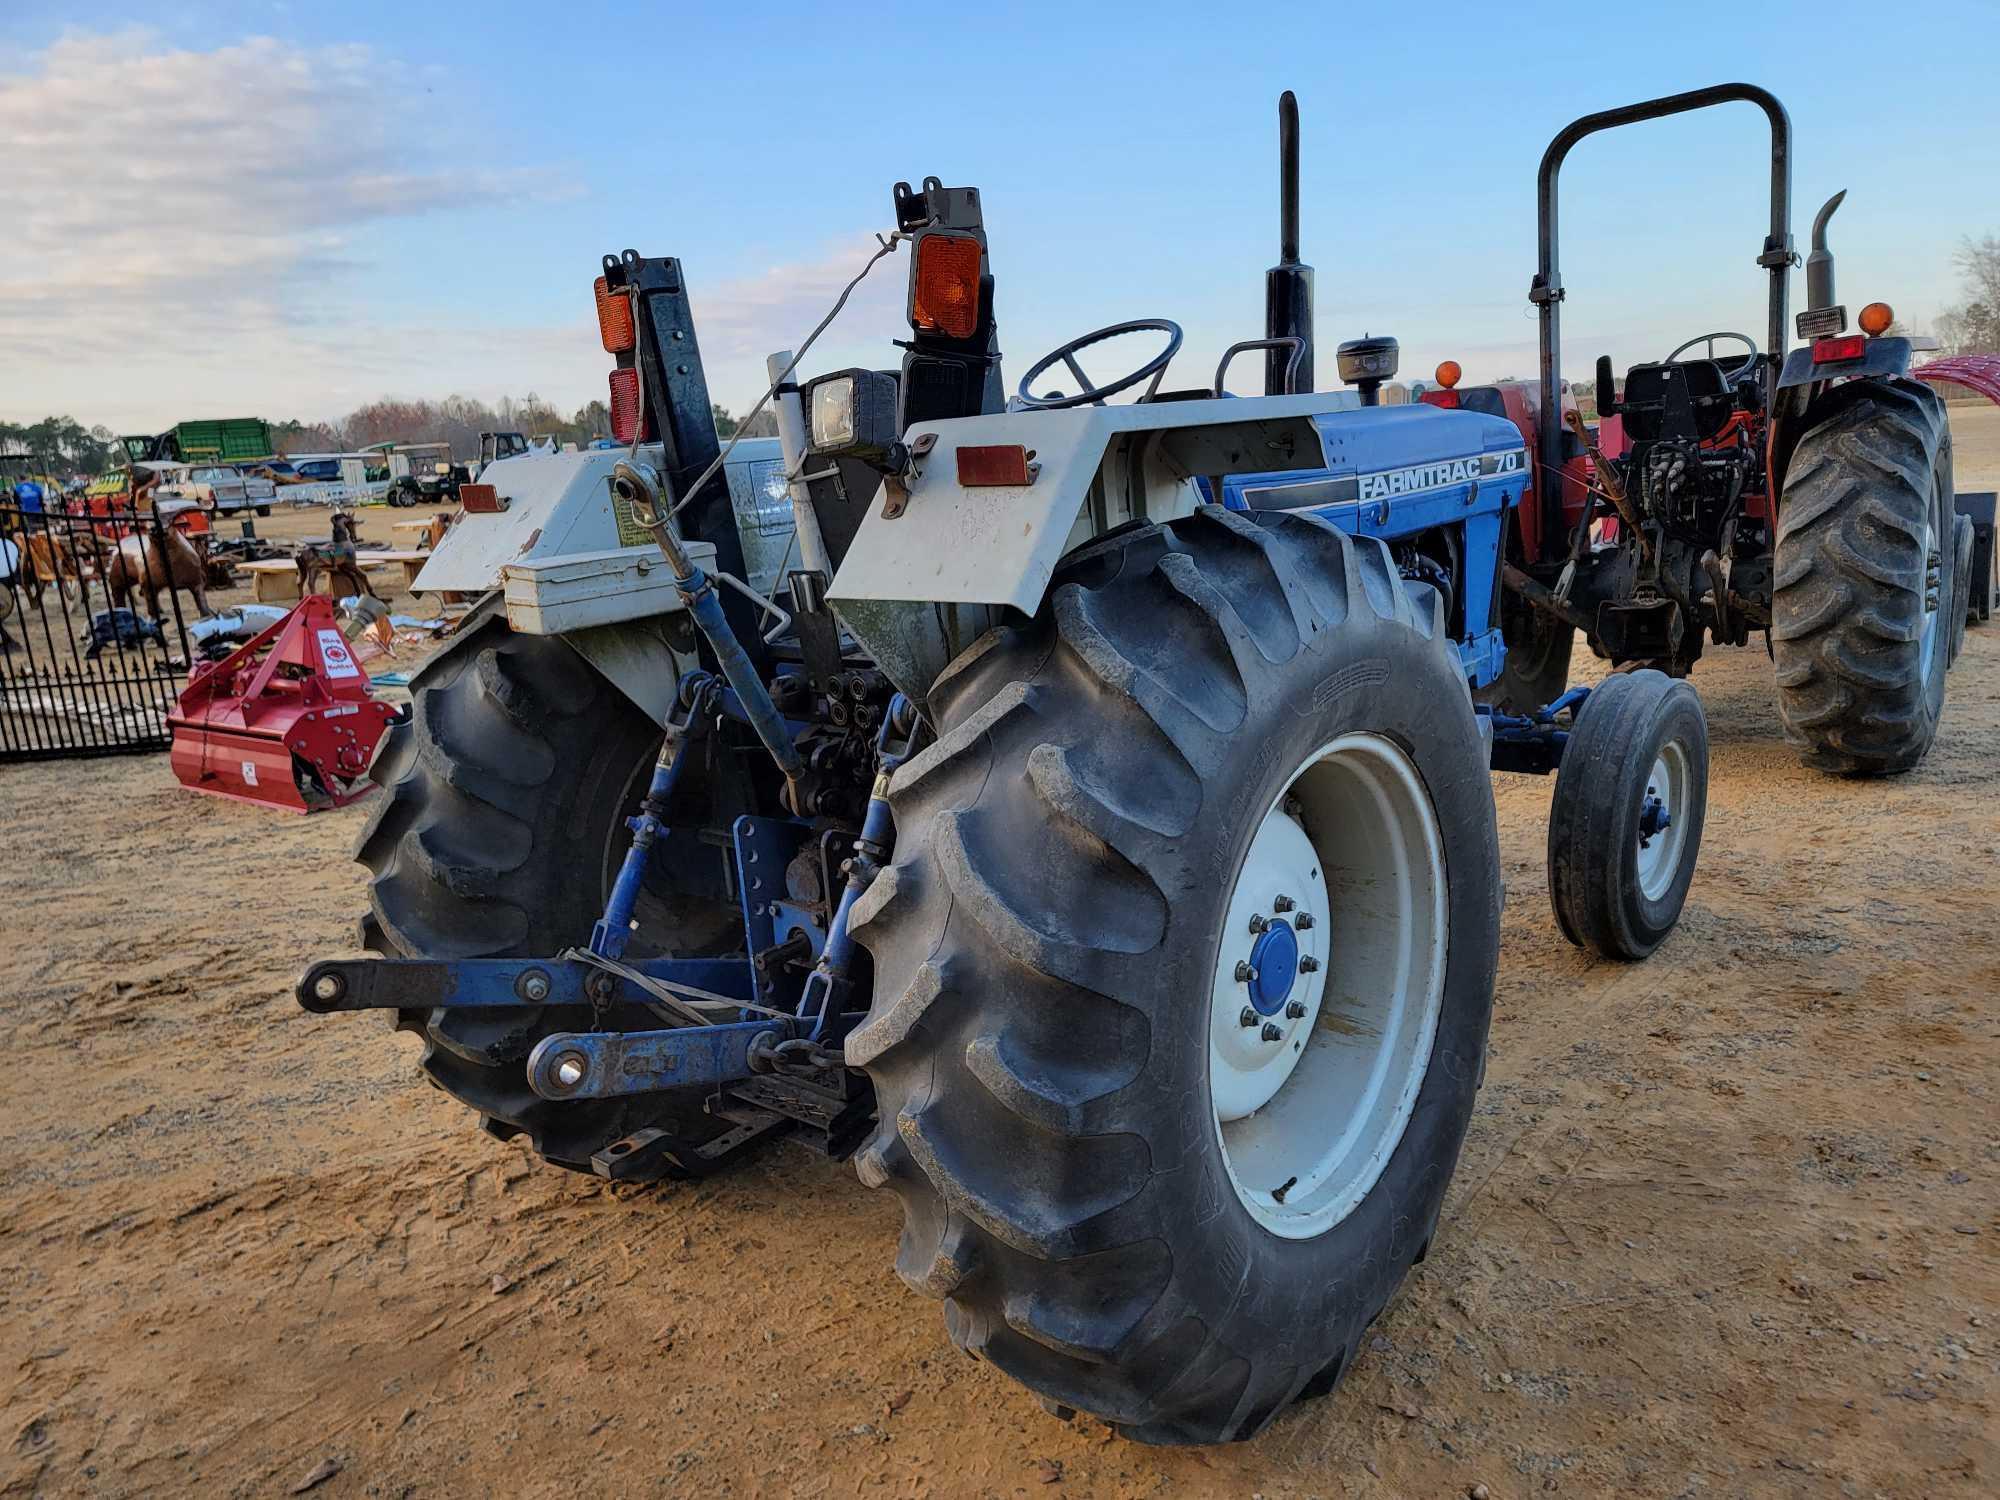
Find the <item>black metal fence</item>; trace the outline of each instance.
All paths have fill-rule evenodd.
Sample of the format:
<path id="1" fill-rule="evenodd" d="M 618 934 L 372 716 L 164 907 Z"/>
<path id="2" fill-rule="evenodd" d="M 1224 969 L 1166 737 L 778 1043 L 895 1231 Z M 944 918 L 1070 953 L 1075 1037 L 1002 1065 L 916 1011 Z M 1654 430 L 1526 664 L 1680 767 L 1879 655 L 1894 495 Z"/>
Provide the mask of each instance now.
<path id="1" fill-rule="evenodd" d="M 171 742 L 165 720 L 187 678 L 188 653 L 183 593 L 194 599 L 205 584 L 205 548 L 125 502 L 78 499 L 67 503 L 50 496 L 41 510 L 0 504 L 0 763 L 163 750 Z"/>

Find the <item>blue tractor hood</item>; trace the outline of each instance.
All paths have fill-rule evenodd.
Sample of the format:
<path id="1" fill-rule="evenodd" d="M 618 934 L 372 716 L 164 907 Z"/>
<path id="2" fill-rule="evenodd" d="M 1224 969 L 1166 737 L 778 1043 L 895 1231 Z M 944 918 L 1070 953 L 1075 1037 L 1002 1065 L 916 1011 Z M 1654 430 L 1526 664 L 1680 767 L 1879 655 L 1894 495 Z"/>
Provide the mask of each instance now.
<path id="1" fill-rule="evenodd" d="M 1236 509 L 1306 509 L 1343 512 L 1333 518 L 1345 522 L 1347 506 L 1375 508 L 1411 497 L 1433 497 L 1458 490 L 1505 505 L 1517 499 L 1528 474 L 1528 458 L 1519 429 L 1508 420 L 1480 413 L 1418 404 L 1364 408 L 1315 417 L 1329 463 L 1322 469 L 1228 479 L 1224 486 L 1224 504 Z"/>

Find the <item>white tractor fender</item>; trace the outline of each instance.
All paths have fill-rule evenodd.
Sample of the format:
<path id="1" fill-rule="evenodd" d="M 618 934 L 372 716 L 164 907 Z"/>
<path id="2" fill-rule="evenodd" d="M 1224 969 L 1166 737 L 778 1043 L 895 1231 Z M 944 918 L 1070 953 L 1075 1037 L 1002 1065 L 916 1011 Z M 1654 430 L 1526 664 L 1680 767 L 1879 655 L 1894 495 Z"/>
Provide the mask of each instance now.
<path id="1" fill-rule="evenodd" d="M 1310 393 L 1272 398 L 1225 398 L 1009 412 L 915 424 L 904 437 L 913 452 L 927 434 L 934 440 L 907 480 L 907 500 L 898 512 L 887 506 L 887 485 L 879 488 L 827 594 L 842 622 L 905 694 L 921 705 L 937 673 L 1004 609 L 1035 614 L 1061 557 L 1090 538 L 1133 520 L 1163 521 L 1190 514 L 1205 500 L 1196 478 L 1324 468 L 1327 458 L 1315 416 L 1354 408 L 1353 393 Z M 966 485 L 960 479 L 959 450 L 996 445 L 1023 447 L 1031 464 L 1026 486 Z"/>

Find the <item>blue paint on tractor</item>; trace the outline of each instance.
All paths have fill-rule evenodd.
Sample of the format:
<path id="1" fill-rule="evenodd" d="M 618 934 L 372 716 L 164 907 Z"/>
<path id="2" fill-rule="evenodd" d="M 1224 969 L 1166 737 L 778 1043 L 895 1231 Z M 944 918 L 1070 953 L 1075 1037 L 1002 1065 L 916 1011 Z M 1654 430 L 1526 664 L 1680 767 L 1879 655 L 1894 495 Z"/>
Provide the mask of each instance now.
<path id="1" fill-rule="evenodd" d="M 1299 948 L 1296 937 L 1289 923 L 1281 918 L 1272 922 L 1258 938 L 1253 947 L 1250 962 L 1257 976 L 1249 985 L 1250 1002 L 1259 1014 L 1269 1016 L 1277 1014 L 1290 996 L 1298 971 Z"/>
<path id="2" fill-rule="evenodd" d="M 1529 478 L 1529 460 L 1518 428 L 1506 419 L 1469 411 L 1417 405 L 1367 407 L 1316 417 L 1328 461 L 1325 468 L 1224 479 L 1222 503 L 1231 510 L 1309 510 L 1354 535 L 1374 536 L 1392 544 L 1430 532 L 1456 539 L 1458 566 L 1449 569 L 1459 590 L 1460 652 L 1472 685 L 1485 687 L 1499 675 L 1505 652 L 1498 617 L 1498 576 L 1506 511 L 1520 502 Z"/>

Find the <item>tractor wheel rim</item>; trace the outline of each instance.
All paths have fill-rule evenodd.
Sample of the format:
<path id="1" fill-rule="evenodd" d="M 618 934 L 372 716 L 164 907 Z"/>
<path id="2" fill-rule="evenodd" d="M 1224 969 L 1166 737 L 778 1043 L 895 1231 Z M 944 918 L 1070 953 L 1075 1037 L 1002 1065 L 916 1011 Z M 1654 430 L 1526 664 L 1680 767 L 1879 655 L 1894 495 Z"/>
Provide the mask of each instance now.
<path id="1" fill-rule="evenodd" d="M 1374 1186 L 1405 1133 L 1428 1068 L 1442 1005 L 1448 934 L 1446 869 L 1435 809 L 1414 764 L 1401 748 L 1381 735 L 1349 734 L 1324 745 L 1298 767 L 1264 814 L 1234 882 L 1218 947 L 1210 1007 L 1209 1094 L 1222 1155 L 1237 1197 L 1265 1230 L 1288 1240 L 1318 1237 L 1345 1219 Z"/>
<path id="2" fill-rule="evenodd" d="M 1649 771 L 1642 797 L 1635 846 L 1636 872 L 1640 889 L 1649 900 L 1659 900 L 1669 890 L 1679 870 L 1686 837 L 1686 815 L 1689 804 L 1689 762 L 1686 748 L 1676 739 L 1663 746 Z"/>
<path id="3" fill-rule="evenodd" d="M 1920 638 L 1917 680 L 1920 690 L 1928 684 L 1938 639 L 1938 623 L 1944 616 L 1946 602 L 1943 598 L 1941 560 L 1936 529 L 1927 515 L 1925 533 L 1922 544 L 1925 572 L 1921 595 L 1923 613 Z"/>

